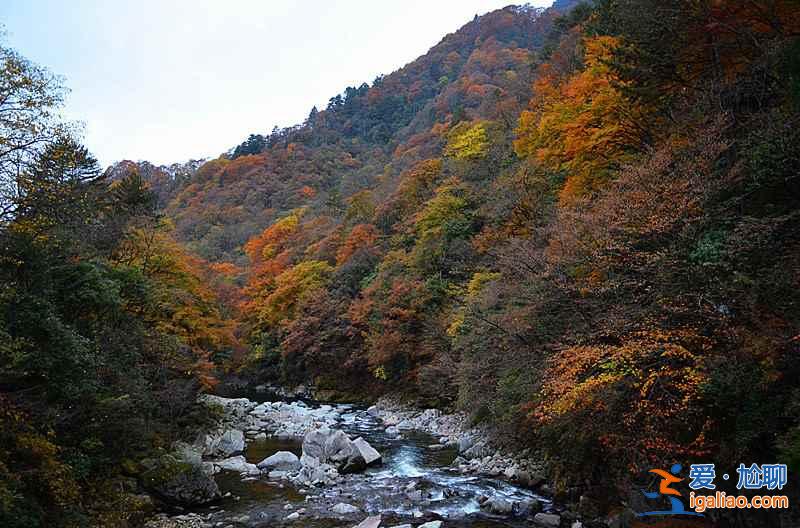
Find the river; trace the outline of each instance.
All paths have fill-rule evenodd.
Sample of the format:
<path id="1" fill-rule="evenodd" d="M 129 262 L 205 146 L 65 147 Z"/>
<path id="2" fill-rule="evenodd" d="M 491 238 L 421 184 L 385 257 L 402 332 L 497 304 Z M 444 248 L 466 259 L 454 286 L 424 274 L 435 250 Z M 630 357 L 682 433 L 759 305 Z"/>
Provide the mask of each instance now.
<path id="1" fill-rule="evenodd" d="M 326 528 L 355 526 L 368 515 L 381 515 L 383 527 L 404 524 L 418 525 L 429 520 L 444 520 L 444 527 L 507 527 L 530 526 L 530 520 L 537 511 L 550 511 L 553 507 L 550 500 L 531 491 L 496 478 L 459 473 L 451 464 L 458 454 L 456 447 L 440 445 L 436 438 L 422 432 L 408 431 L 399 435 L 387 433 L 382 421 L 358 405 L 333 404 L 340 417 L 338 426 L 352 438 L 363 437 L 382 454 L 383 460 L 380 466 L 369 468 L 362 473 L 348 475 L 338 484 L 320 488 L 297 488 L 285 481 L 271 481 L 264 478 L 243 477 L 239 473 L 223 472 L 216 476 L 220 489 L 226 496 L 218 505 L 194 511 L 203 516 L 209 526 L 270 526 L 281 525 Z M 257 463 L 277 451 L 290 451 L 300 456 L 301 441 L 269 437 L 265 439 L 248 441 L 245 453 L 248 462 Z M 480 504 L 486 497 L 509 506 L 514 505 L 514 512 L 490 512 Z M 331 511 L 332 506 L 341 503 L 358 508 L 351 513 L 338 514 Z M 314 402 L 305 402 L 311 410 L 320 405 Z"/>

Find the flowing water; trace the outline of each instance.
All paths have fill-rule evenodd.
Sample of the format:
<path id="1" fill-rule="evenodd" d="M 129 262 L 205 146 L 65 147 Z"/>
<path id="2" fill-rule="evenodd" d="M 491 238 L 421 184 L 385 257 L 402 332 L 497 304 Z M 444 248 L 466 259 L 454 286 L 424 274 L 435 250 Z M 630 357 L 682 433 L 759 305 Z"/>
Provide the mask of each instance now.
<path id="1" fill-rule="evenodd" d="M 481 476 L 460 474 L 450 466 L 458 452 L 453 448 L 439 445 L 436 438 L 423 433 L 407 432 L 399 436 L 387 434 L 383 423 L 358 406 L 335 405 L 341 416 L 340 427 L 352 437 L 362 436 L 383 455 L 383 464 L 359 474 L 347 475 L 342 483 L 327 488 L 295 489 L 290 483 L 255 479 L 243 479 L 237 474 L 224 472 L 216 477 L 221 490 L 233 494 L 208 512 L 214 513 L 214 521 L 234 522 L 230 526 L 272 526 L 284 523 L 285 516 L 302 509 L 301 518 L 285 525 L 326 528 L 353 526 L 368 515 L 380 515 L 384 518 L 383 526 L 405 523 L 419 524 L 428 520 L 438 519 L 445 520 L 445 526 L 496 527 L 530 526 L 523 515 L 492 515 L 481 510 L 478 500 L 481 496 L 500 497 L 513 501 L 539 500 L 545 512 L 553 507 L 551 501 L 528 490 L 498 479 Z M 294 441 L 269 438 L 249 443 L 245 455 L 248 461 L 255 463 L 278 451 L 291 451 L 300 456 L 301 443 Z M 346 503 L 358 507 L 360 512 L 348 515 L 336 515 L 329 508 L 338 503 Z"/>

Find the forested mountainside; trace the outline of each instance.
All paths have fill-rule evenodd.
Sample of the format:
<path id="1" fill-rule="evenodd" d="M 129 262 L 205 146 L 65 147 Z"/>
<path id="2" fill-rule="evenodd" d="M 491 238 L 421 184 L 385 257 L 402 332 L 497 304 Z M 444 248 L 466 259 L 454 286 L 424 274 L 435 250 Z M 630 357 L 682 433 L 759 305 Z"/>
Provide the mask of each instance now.
<path id="1" fill-rule="evenodd" d="M 32 182 L 3 218 L 2 364 L 4 442 L 0 455 L 0 506 L 35 510 L 27 526 L 52 525 L 67 512 L 100 516 L 91 500 L 74 508 L 72 499 L 121 471 L 123 461 L 169 442 L 191 416 L 193 395 L 227 374 L 290 385 L 309 382 L 331 398 L 366 399 L 392 393 L 425 405 L 462 410 L 516 444 L 535 447 L 547 459 L 557 490 L 588 488 L 609 508 L 629 493 L 631 480 L 650 468 L 702 460 L 734 468 L 739 462 L 780 461 L 800 472 L 800 308 L 797 294 L 800 280 L 800 5 L 796 0 L 715 1 L 607 0 L 582 3 L 558 1 L 554 8 L 509 7 L 477 17 L 415 61 L 392 73 L 333 97 L 325 109 L 312 109 L 304 124 L 251 137 L 216 159 L 166 167 L 124 161 L 101 174 L 81 145 L 53 143 L 35 152 L 23 182 Z"/>
<path id="2" fill-rule="evenodd" d="M 347 206 L 347 200 L 360 191 L 371 190 L 379 201 L 396 187 L 400 174 L 416 162 L 440 155 L 444 128 L 449 121 L 501 120 L 510 126 L 529 98 L 533 72 L 533 54 L 542 45 L 556 14 L 528 7 L 511 7 L 479 17 L 445 38 L 422 57 L 395 72 L 358 87 L 351 87 L 332 98 L 325 110 L 312 109 L 305 123 L 264 136 L 255 134 L 229 154 L 202 166 L 189 182 L 173 192 L 174 198 L 165 212 L 175 221 L 178 235 L 205 259 L 246 264 L 244 244 L 270 223 L 297 208 L 306 207 L 316 215 L 338 219 Z"/>

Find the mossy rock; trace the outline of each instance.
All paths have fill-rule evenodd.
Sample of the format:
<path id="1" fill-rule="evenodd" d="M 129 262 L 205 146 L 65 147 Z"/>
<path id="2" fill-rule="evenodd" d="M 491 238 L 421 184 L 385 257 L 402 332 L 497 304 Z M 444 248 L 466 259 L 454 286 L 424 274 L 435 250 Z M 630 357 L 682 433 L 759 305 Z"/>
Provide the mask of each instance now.
<path id="1" fill-rule="evenodd" d="M 141 477 L 142 484 L 168 502 L 189 506 L 206 504 L 219 499 L 221 495 L 218 487 L 213 477 L 204 471 L 203 466 L 183 461 L 171 455 L 165 455 L 159 459 L 155 467 L 145 472 Z"/>

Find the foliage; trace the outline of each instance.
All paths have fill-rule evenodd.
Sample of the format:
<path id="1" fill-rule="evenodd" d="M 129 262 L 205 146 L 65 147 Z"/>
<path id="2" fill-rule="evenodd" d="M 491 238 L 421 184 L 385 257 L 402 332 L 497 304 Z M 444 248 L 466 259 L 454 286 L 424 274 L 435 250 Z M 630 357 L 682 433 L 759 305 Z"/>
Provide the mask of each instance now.
<path id="1" fill-rule="evenodd" d="M 87 151 L 63 134 L 32 151 L 3 233 L 0 345 L 3 385 L 27 395 L 14 402 L 37 427 L 10 426 L 15 438 L 36 434 L 38 464 L 61 462 L 66 487 L 117 462 L 90 447 L 101 444 L 121 454 L 139 452 L 177 436 L 196 390 L 214 385 L 215 359 L 259 380 L 311 384 L 349 399 L 397 392 L 426 406 L 460 408 L 521 446 L 535 447 L 546 457 L 560 490 L 588 486 L 624 499 L 639 471 L 676 462 L 712 461 L 728 467 L 742 460 L 798 460 L 798 272 L 800 268 L 797 84 L 797 2 L 660 2 L 653 0 L 600 0 L 592 3 L 562 2 L 551 11 L 511 6 L 477 18 L 410 64 L 371 83 L 348 88 L 298 126 L 254 136 L 218 159 L 165 168 L 124 161 L 101 175 Z M 40 505 L 36 519 L 51 518 L 43 502 L 56 490 L 30 491 L 0 457 L 0 502 L 18 509 L 16 490 Z M 111 422 L 101 431 L 91 419 L 109 414 L 129 416 L 130 424 Z M 86 401 L 66 424 L 51 419 L 62 407 Z M 28 76 L 47 77 L 28 65 Z M 17 453 L 31 446 L 11 443 Z"/>
<path id="2" fill-rule="evenodd" d="M 613 172 L 631 159 L 630 154 L 640 148 L 647 135 L 642 128 L 644 109 L 628 100 L 621 89 L 619 80 L 607 64 L 620 44 L 614 37 L 604 36 L 584 39 L 584 68 L 561 83 L 551 77 L 549 64 L 544 66 L 535 86 L 533 109 L 522 113 L 515 143 L 516 153 L 521 156 L 533 156 L 553 171 L 567 173 L 567 179 L 561 194 L 561 201 L 568 202 L 586 196 L 606 183 Z"/>
<path id="3" fill-rule="evenodd" d="M 26 107 L 22 110 L 9 108 L 3 115 L 9 118 L 0 132 L 0 143 L 13 150 L 24 135 L 30 150 L 14 153 L 16 175 L 12 194 L 2 197 L 7 208 L 0 222 L 0 387 L 0 444 L 0 522 L 5 526 L 86 526 L 103 518 L 118 526 L 139 508 L 116 482 L 124 456 L 141 456 L 191 432 L 196 393 L 215 384 L 217 367 L 209 360 L 213 354 L 237 348 L 232 322 L 221 315 L 216 294 L 206 286 L 209 270 L 171 238 L 168 222 L 161 220 L 155 210 L 157 199 L 134 167 L 113 177 L 102 173 L 88 150 L 56 122 L 49 106 L 58 100 L 60 88 L 43 71 L 5 50 L 5 101 Z"/>

